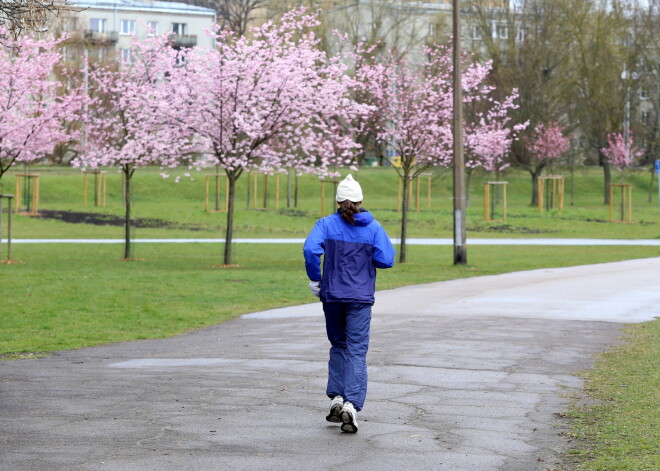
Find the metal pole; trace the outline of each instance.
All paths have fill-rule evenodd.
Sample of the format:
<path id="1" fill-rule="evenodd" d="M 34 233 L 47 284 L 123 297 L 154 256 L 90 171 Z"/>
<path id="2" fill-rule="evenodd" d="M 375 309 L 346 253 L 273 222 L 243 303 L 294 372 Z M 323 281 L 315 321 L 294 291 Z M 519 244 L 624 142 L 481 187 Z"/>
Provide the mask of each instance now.
<path id="1" fill-rule="evenodd" d="M 452 0 L 453 10 L 453 136 L 453 183 L 454 205 L 454 264 L 467 264 L 466 232 L 465 221 L 465 183 L 463 137 L 463 116 L 462 99 L 461 68 L 460 25 L 460 0 Z"/>

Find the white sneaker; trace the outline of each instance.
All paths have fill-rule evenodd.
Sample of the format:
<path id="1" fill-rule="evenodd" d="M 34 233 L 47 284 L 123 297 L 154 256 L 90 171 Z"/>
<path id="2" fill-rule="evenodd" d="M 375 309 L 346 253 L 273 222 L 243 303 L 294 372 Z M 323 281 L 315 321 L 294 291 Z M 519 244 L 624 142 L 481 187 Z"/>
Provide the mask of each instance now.
<path id="1" fill-rule="evenodd" d="M 342 423 L 341 428 L 342 432 L 355 433 L 358 431 L 357 418 L 357 413 L 352 403 L 350 402 L 344 402 L 341 412 L 341 417 Z"/>
<path id="2" fill-rule="evenodd" d="M 331 403 L 329 412 L 326 418 L 327 421 L 335 423 L 341 423 L 341 414 L 344 403 L 343 396 L 338 395 L 333 398 Z"/>

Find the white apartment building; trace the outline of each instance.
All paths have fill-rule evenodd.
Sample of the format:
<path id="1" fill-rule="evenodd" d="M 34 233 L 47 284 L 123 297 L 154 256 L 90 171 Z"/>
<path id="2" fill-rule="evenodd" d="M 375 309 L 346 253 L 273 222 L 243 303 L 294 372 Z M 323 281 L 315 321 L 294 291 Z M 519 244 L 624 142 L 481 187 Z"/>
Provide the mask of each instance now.
<path id="1" fill-rule="evenodd" d="M 216 14 L 213 9 L 173 2 L 142 0 L 69 0 L 70 4 L 81 11 L 70 13 L 63 21 L 62 28 L 71 38 L 64 47 L 65 60 L 78 60 L 84 47 L 92 59 L 105 60 L 111 53 L 116 53 L 123 60 L 131 60 L 132 37 L 143 38 L 149 35 L 157 34 L 174 33 L 173 45 L 180 48 L 197 46 L 210 48 L 214 46 L 214 41 L 204 30 L 211 30 L 216 22 Z"/>

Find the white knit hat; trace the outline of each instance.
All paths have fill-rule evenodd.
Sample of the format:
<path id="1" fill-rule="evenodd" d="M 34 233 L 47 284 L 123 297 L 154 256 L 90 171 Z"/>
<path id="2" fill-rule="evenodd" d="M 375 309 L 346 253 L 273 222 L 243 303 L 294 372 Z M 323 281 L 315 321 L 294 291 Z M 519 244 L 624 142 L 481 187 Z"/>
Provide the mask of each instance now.
<path id="1" fill-rule="evenodd" d="M 352 175 L 349 174 L 344 180 L 340 182 L 337 188 L 336 201 L 340 203 L 346 200 L 349 200 L 355 203 L 363 201 L 363 195 L 361 187 L 359 183 L 353 179 Z"/>

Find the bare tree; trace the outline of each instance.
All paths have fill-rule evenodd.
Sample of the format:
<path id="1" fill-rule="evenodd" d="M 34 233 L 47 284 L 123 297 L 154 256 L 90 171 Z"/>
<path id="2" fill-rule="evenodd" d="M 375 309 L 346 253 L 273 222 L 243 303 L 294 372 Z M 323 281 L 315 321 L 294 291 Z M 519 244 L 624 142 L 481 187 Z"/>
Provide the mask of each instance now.
<path id="1" fill-rule="evenodd" d="M 517 113 L 517 121 L 530 120 L 532 130 L 538 122 L 558 121 L 575 136 L 603 169 L 604 179 L 604 202 L 609 203 L 610 164 L 600 150 L 605 147 L 607 133 L 640 127 L 635 118 L 639 116 L 639 92 L 642 85 L 641 63 L 658 62 L 658 46 L 650 46 L 647 30 L 658 31 L 657 0 L 648 1 L 647 20 L 636 27 L 634 20 L 642 2 L 635 0 L 521 0 L 516 2 L 481 0 L 473 0 L 467 3 L 475 52 L 493 61 L 493 83 L 504 91 L 519 88 L 521 106 Z M 523 166 L 529 158 L 523 146 L 514 146 L 513 159 Z M 659 78 L 648 72 L 649 84 L 657 84 Z M 645 44 L 649 59 L 642 61 Z"/>
<path id="2" fill-rule="evenodd" d="M 422 48 L 425 44 L 442 42 L 448 39 L 450 32 L 450 10 L 441 4 L 409 2 L 403 1 L 366 0 L 348 1 L 336 2 L 336 4 L 323 12 L 322 19 L 328 31 L 336 30 L 347 35 L 349 42 L 353 45 L 360 43 L 367 45 L 375 45 L 395 51 L 399 58 L 413 54 L 419 54 L 422 58 Z"/>
<path id="3" fill-rule="evenodd" d="M 254 18 L 254 12 L 259 9 L 264 7 L 268 0 L 215 0 L 208 5 L 215 8 L 218 14 L 218 23 L 223 26 L 230 29 L 235 33 L 241 36 L 245 35 Z"/>
<path id="4" fill-rule="evenodd" d="M 62 11 L 71 11 L 76 9 L 65 0 L 0 0 L 0 26 L 4 25 L 12 36 L 17 37 L 24 32 L 28 31 L 35 32 L 43 32 L 48 30 L 49 21 L 55 16 L 59 16 Z"/>
<path id="5" fill-rule="evenodd" d="M 636 135 L 643 138 L 646 151 L 646 163 L 651 162 L 656 159 L 660 159 L 660 0 L 649 0 L 646 7 L 637 8 L 633 17 L 635 34 L 636 48 L 639 52 L 637 59 L 637 73 L 639 93 L 634 95 L 638 100 L 636 113 L 632 114 L 632 127 L 636 130 Z"/>
<path id="6" fill-rule="evenodd" d="M 518 2 L 494 2 L 490 0 L 473 0 L 466 3 L 466 39 L 472 53 L 481 59 L 492 61 L 491 83 L 502 93 L 509 93 L 514 89 L 518 90 L 520 107 L 513 112 L 513 121 L 519 123 L 529 122 L 528 133 L 532 131 L 538 123 L 558 122 L 565 121 L 565 112 L 561 98 L 562 77 L 558 70 L 565 58 L 564 51 L 556 47 L 559 37 L 555 2 L 543 0 L 522 0 Z M 511 158 L 519 166 L 527 169 L 535 158 L 519 140 L 512 147 Z M 536 178 L 533 178 L 531 205 L 537 203 Z"/>
<path id="7" fill-rule="evenodd" d="M 629 2 L 594 0 L 556 0 L 560 32 L 563 41 L 556 46 L 568 52 L 567 59 L 562 65 L 563 88 L 562 93 L 565 106 L 581 131 L 583 141 L 597 157 L 597 161 L 603 170 L 603 199 L 605 204 L 609 204 L 609 186 L 611 182 L 611 169 L 609 161 L 601 151 L 607 144 L 606 138 L 609 133 L 622 131 L 626 112 L 626 103 L 632 92 L 636 52 L 631 38 Z"/>

